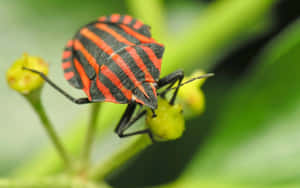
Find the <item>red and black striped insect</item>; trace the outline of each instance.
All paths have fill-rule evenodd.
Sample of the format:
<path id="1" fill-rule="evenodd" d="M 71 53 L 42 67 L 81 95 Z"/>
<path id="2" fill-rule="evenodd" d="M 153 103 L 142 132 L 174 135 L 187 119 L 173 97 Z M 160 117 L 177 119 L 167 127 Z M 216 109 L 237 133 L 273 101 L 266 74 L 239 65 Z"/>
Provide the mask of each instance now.
<path id="1" fill-rule="evenodd" d="M 161 62 L 164 51 L 164 46 L 151 37 L 150 27 L 142 22 L 127 15 L 112 14 L 112 15 L 103 17 L 82 27 L 67 44 L 63 52 L 62 67 L 64 71 L 64 77 L 73 86 L 84 91 L 88 98 L 75 99 L 57 86 L 42 73 L 31 69 L 25 68 L 26 69 L 39 74 L 52 86 L 62 94 L 76 104 L 82 104 L 102 101 L 117 103 L 128 104 L 127 108 L 124 113 L 115 130 L 120 137 L 124 137 L 139 134 L 148 133 L 151 137 L 151 133 L 148 129 L 129 133 L 124 133 L 131 125 L 145 114 L 146 110 L 140 112 L 134 117 L 132 117 L 135 111 L 137 105 L 144 106 L 151 108 L 155 117 L 154 111 L 157 107 L 157 95 L 164 97 L 166 92 L 170 90 L 178 80 L 179 86 L 175 88 L 174 94 L 170 100 L 170 104 L 174 103 L 178 90 L 184 76 L 183 71 L 179 70 L 172 73 L 160 79 Z M 167 85 L 165 90 L 157 94 L 157 90 Z"/>

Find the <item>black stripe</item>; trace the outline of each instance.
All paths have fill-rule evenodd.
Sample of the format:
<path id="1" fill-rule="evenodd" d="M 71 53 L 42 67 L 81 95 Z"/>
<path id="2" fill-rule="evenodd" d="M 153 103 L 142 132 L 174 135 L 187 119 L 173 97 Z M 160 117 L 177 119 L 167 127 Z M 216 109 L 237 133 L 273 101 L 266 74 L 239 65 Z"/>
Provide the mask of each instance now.
<path id="1" fill-rule="evenodd" d="M 70 57 L 62 59 L 62 63 L 70 61 L 72 61 L 72 54 Z"/>
<path id="2" fill-rule="evenodd" d="M 74 76 L 70 79 L 68 81 L 72 86 L 78 89 L 82 89 L 83 87 L 83 85 L 80 77 L 79 74 L 75 68 L 75 66 L 73 60 L 73 53 L 71 53 L 70 57 L 62 59 L 62 63 L 70 61 L 71 65 L 69 68 L 62 70 L 65 72 L 63 73 L 72 72 L 74 73 Z"/>
<path id="3" fill-rule="evenodd" d="M 101 60 L 105 61 L 103 62 L 121 81 L 125 88 L 131 90 L 135 87 L 133 82 L 128 77 L 122 69 L 117 65 L 115 61 L 110 58 L 109 55 L 104 52 L 95 45 L 94 45 L 97 50 L 101 53 L 101 56 L 95 57 L 95 59 L 100 58 L 100 62 Z M 95 33 L 98 36 L 108 45 L 116 52 L 118 50 L 122 49 L 127 46 L 126 45 L 117 41 L 114 37 L 107 33 L 103 31 L 98 29 L 93 26 L 94 27 L 89 27 L 89 29 L 90 31 Z M 124 59 L 121 55 L 121 57 L 126 64 L 127 64 L 127 59 Z M 90 43 L 94 43 L 88 39 L 86 39 L 90 46 Z M 129 68 L 134 67 L 129 65 L 128 64 Z M 134 69 L 132 72 L 134 73 Z"/>
<path id="4" fill-rule="evenodd" d="M 143 60 L 143 61 L 149 72 L 156 81 L 158 80 L 160 75 L 160 71 L 154 66 L 153 62 L 152 62 L 147 54 L 141 47 L 137 46 L 135 47 L 138 54 Z"/>
<path id="5" fill-rule="evenodd" d="M 106 16 L 105 19 L 106 19 L 105 21 L 101 21 L 97 20 L 89 23 L 82 27 L 87 27 L 96 23 L 104 23 L 108 25 L 115 25 L 122 24 L 127 26 L 139 33 L 149 38 L 151 37 L 150 28 L 150 26 L 143 24 L 139 30 L 138 28 L 138 30 L 133 27 L 137 21 L 138 20 L 132 17 L 132 19 L 128 24 L 124 24 L 122 23 L 124 19 L 125 15 L 121 15 L 119 21 L 114 23 L 110 22 L 111 16 Z"/>
<path id="6" fill-rule="evenodd" d="M 108 45 L 116 52 L 118 50 L 128 45 L 125 45 L 127 44 L 122 43 L 115 39 L 115 37 L 114 37 L 110 34 L 104 31 L 99 29 L 94 26 L 91 26 L 87 28 L 89 29 L 89 30 L 94 33 L 98 36 Z"/>
<path id="7" fill-rule="evenodd" d="M 119 103 L 127 103 L 129 102 L 122 92 L 122 91 L 117 88 L 105 75 L 99 74 L 99 78 L 100 82 L 101 82 L 109 89 L 111 93 Z"/>
<path id="8" fill-rule="evenodd" d="M 128 25 L 129 27 L 135 30 L 137 30 L 133 28 L 134 25 L 137 21 L 137 19 L 133 18 L 132 20 Z"/>
<path id="9" fill-rule="evenodd" d="M 132 29 L 141 34 L 149 38 L 151 37 L 150 28 L 149 26 L 143 23 L 143 24 L 138 30 L 133 27 L 136 23 L 138 21 L 140 20 L 138 20 L 133 18 L 129 25 L 128 26 Z"/>
<path id="10" fill-rule="evenodd" d="M 137 21 L 141 21 L 140 20 L 133 18 L 132 18 L 131 22 L 127 23 L 129 24 L 124 24 L 122 23 L 124 19 L 125 15 L 121 15 L 123 16 L 120 16 L 120 18 L 118 22 L 113 23 L 109 20 L 111 20 L 111 16 L 106 16 L 106 20 L 104 21 L 99 22 L 98 20 L 98 23 L 106 23 L 107 25 L 116 26 L 116 28 L 118 24 L 122 24 L 127 26 L 139 33 L 149 38 L 151 37 L 150 28 L 148 25 L 144 24 L 142 24 L 142 25 L 138 30 L 133 27 L 136 23 Z M 87 25 L 87 26 L 92 24 L 96 22 L 91 22 L 91 23 Z"/>
<path id="11" fill-rule="evenodd" d="M 101 91 L 98 88 L 96 82 L 96 80 L 93 80 L 91 81 L 90 94 L 92 98 L 92 101 L 96 102 L 100 102 L 105 100 L 105 98 Z"/>
<path id="12" fill-rule="evenodd" d="M 117 32 L 119 34 L 125 38 L 129 41 L 135 44 L 140 44 L 140 41 L 134 37 L 128 34 L 121 28 L 113 24 L 108 24 L 108 27 L 113 30 Z"/>
<path id="13" fill-rule="evenodd" d="M 77 70 L 72 67 L 69 68 L 64 70 L 64 73 L 73 72 L 74 74 L 74 75 L 71 79 L 67 80 L 72 86 L 78 89 L 82 89 L 83 87 L 83 85 L 78 73 Z"/>
<path id="14" fill-rule="evenodd" d="M 71 72 L 73 72 L 74 68 L 73 70 L 73 67 L 69 67 L 71 68 L 64 69 L 64 73 Z"/>
<path id="15" fill-rule="evenodd" d="M 140 29 L 136 30 L 137 32 L 149 38 L 151 38 L 150 27 L 150 26 L 143 24 L 143 25 Z"/>
<path id="16" fill-rule="evenodd" d="M 161 59 L 163 55 L 164 51 L 164 47 L 159 45 L 155 43 L 150 43 L 146 44 L 143 44 L 141 45 L 146 46 L 152 49 L 158 59 Z"/>
<path id="17" fill-rule="evenodd" d="M 149 97 L 148 99 L 140 90 L 135 89 L 134 92 L 135 96 L 140 100 L 144 102 L 145 105 L 151 108 L 155 109 L 157 106 L 157 98 L 153 92 L 153 91 L 149 83 L 145 82 L 141 85 L 144 87 L 145 91 Z"/>
<path id="18" fill-rule="evenodd" d="M 81 36 L 80 40 L 82 43 L 86 48 L 91 55 L 95 58 L 97 62 L 100 66 L 103 64 L 104 64 L 121 80 L 124 87 L 130 90 L 133 88 L 134 88 L 134 83 L 130 80 L 122 69 L 111 59 L 109 59 L 109 55 L 104 52 L 96 45 L 90 40 L 86 38 L 83 36 Z"/>
<path id="19" fill-rule="evenodd" d="M 71 47 L 66 47 L 65 46 L 64 51 L 72 51 L 72 47 L 74 46 L 69 46 Z"/>
<path id="20" fill-rule="evenodd" d="M 79 40 L 89 53 L 90 55 L 94 57 L 98 65 L 100 66 L 104 64 L 105 60 L 106 59 L 110 56 L 107 54 L 99 48 L 98 47 L 97 45 L 87 38 L 81 35 L 80 35 L 76 38 Z"/>
<path id="21" fill-rule="evenodd" d="M 111 20 L 111 16 L 106 16 L 106 20 L 104 21 L 99 22 L 98 20 L 98 23 L 114 24 L 116 25 L 117 24 L 122 24 L 124 23 L 122 23 L 124 19 L 125 15 L 120 15 L 120 17 L 118 21 L 119 22 L 114 22 L 114 23 L 109 20 Z M 134 18 L 132 18 L 132 19 L 128 24 L 124 24 L 125 25 L 132 27 L 131 25 L 135 23 L 136 22 Z"/>
<path id="22" fill-rule="evenodd" d="M 77 58 L 78 62 L 82 65 L 85 72 L 89 79 L 92 80 L 96 77 L 96 73 L 94 69 L 89 63 L 88 61 L 82 53 L 82 52 L 78 50 L 74 50 L 74 57 Z"/>
<path id="23" fill-rule="evenodd" d="M 126 63 L 130 69 L 131 71 L 135 76 L 138 81 L 141 82 L 145 81 L 145 75 L 144 70 L 141 70 L 136 63 L 132 56 L 128 53 L 126 49 L 122 50 L 119 54 L 123 59 Z"/>
<path id="24" fill-rule="evenodd" d="M 111 15 L 108 16 L 106 16 L 105 24 L 106 23 L 111 23 L 110 19 L 111 21 Z"/>
<path id="25" fill-rule="evenodd" d="M 135 86 L 133 82 L 131 80 L 123 71 L 112 59 L 109 59 L 107 67 L 117 76 L 122 83 L 125 88 L 129 90 L 131 90 L 135 88 Z"/>
<path id="26" fill-rule="evenodd" d="M 120 15 L 120 18 L 118 22 L 119 24 L 123 22 L 125 15 Z"/>
<path id="27" fill-rule="evenodd" d="M 65 62 L 73 60 L 72 59 L 72 54 L 73 56 L 72 52 L 71 55 L 67 58 L 62 58 L 62 62 Z M 63 53 L 64 53 L 68 51 L 72 51 L 74 49 L 71 47 L 65 47 Z"/>

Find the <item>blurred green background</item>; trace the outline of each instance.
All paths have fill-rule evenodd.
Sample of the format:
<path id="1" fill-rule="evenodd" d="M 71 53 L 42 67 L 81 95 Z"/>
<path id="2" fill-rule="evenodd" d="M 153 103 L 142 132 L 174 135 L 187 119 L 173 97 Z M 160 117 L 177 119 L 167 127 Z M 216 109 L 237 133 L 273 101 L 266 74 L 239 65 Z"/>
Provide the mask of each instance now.
<path id="1" fill-rule="evenodd" d="M 204 115 L 187 120 L 187 130 L 181 139 L 171 142 L 155 144 L 106 179 L 114 187 L 138 187 L 162 184 L 173 181 L 180 176 L 183 180 L 204 186 L 201 182 L 209 182 L 205 187 L 219 187 L 213 183 L 231 182 L 227 187 L 241 187 L 240 184 L 254 187 L 287 186 L 300 185 L 300 115 L 300 78 L 299 74 L 300 66 L 300 21 L 296 19 L 300 16 L 300 3 L 296 1 L 268 1 L 259 16 L 247 12 L 247 8 L 238 12 L 239 7 L 243 7 L 243 0 L 215 0 L 161 0 L 163 15 L 155 15 L 155 10 L 145 10 L 137 7 L 134 0 L 128 1 L 117 0 L 111 1 L 90 0 L 84 1 L 74 0 L 70 1 L 50 0 L 46 1 L 28 0 L 0 0 L 0 39 L 1 43 L 0 84 L 0 115 L 1 119 L 0 138 L 0 175 L 5 177 L 38 153 L 42 149 L 50 144 L 38 119 L 24 99 L 17 93 L 9 89 L 4 78 L 6 71 L 11 64 L 25 52 L 42 57 L 50 64 L 50 78 L 59 85 L 67 90 L 74 96 L 84 96 L 82 92 L 71 87 L 63 78 L 60 61 L 63 47 L 79 27 L 103 15 L 114 13 L 129 14 L 142 17 L 151 22 L 155 21 L 147 17 L 147 12 L 154 13 L 154 17 L 163 17 L 154 24 L 154 38 L 159 37 L 166 46 L 166 64 L 161 68 L 170 71 L 183 67 L 187 73 L 196 68 L 215 73 L 215 77 L 208 79 L 203 88 L 206 96 L 206 110 Z M 57 129 L 61 134 L 71 128 L 72 124 L 79 119 L 85 120 L 89 107 L 73 105 L 46 84 L 42 97 L 44 105 Z M 115 136 L 113 141 L 99 143 L 94 158 L 122 142 Z M 252 20 L 244 17 L 254 15 L 258 17 Z M 227 18 L 240 18 L 227 23 Z M 113 123 L 117 122 L 119 116 L 115 116 Z M 251 5 L 249 0 L 244 0 Z"/>

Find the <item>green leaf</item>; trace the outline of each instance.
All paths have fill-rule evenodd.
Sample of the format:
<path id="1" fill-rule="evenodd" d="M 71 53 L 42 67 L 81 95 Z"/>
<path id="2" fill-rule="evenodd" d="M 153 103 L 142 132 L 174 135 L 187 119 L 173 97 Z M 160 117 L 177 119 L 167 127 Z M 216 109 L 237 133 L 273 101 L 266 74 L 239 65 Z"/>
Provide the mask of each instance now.
<path id="1" fill-rule="evenodd" d="M 299 182 L 300 172 L 300 144 L 299 140 L 300 136 L 300 83 L 300 66 L 299 62 L 300 56 L 300 21 L 297 21 L 283 32 L 265 48 L 256 62 L 256 66 L 250 70 L 243 80 L 238 83 L 226 101 L 221 114 L 217 119 L 216 124 L 216 130 L 190 164 L 185 173 L 185 177 L 205 177 L 226 179 L 244 182 L 252 182 L 260 184 L 269 183 L 276 183 Z"/>
<path id="2" fill-rule="evenodd" d="M 267 23 L 268 14 L 273 6 L 278 1 L 274 0 L 224 0 L 213 3 L 200 14 L 194 18 L 195 21 L 183 31 L 181 35 L 177 37 L 169 37 L 165 45 L 166 49 L 162 66 L 162 70 L 168 69 L 168 72 L 180 68 L 185 70 L 192 70 L 196 67 L 201 67 L 201 69 L 207 70 L 214 67 L 216 58 L 225 54 L 228 50 L 238 46 L 241 42 L 246 40 L 255 33 L 268 30 L 266 21 Z"/>

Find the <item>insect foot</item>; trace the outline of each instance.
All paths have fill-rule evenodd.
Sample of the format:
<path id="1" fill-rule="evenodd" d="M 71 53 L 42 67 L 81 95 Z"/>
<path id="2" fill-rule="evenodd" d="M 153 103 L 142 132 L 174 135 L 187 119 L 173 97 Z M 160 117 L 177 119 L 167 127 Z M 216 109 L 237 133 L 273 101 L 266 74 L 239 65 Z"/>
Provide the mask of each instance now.
<path id="1" fill-rule="evenodd" d="M 40 71 L 46 75 L 48 74 L 48 64 L 42 59 L 38 57 L 32 56 L 27 55 L 29 54 L 24 53 L 22 57 L 14 62 L 14 63 L 8 70 L 6 74 L 6 77 L 8 84 L 11 88 L 24 95 L 28 95 L 29 94 L 33 91 L 38 89 L 42 87 L 44 80 L 38 75 L 29 71 L 25 70 L 24 71 L 24 67 Z"/>
<path id="2" fill-rule="evenodd" d="M 158 107 L 155 111 L 157 115 L 157 116 L 153 118 L 153 115 L 151 110 L 147 110 L 146 121 L 147 125 L 149 128 L 152 134 L 155 141 L 164 141 L 173 140 L 177 139 L 181 137 L 185 129 L 185 123 L 184 118 L 182 112 L 182 106 L 177 104 L 173 105 L 170 105 L 168 101 L 162 98 L 158 98 Z"/>

